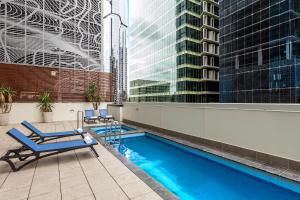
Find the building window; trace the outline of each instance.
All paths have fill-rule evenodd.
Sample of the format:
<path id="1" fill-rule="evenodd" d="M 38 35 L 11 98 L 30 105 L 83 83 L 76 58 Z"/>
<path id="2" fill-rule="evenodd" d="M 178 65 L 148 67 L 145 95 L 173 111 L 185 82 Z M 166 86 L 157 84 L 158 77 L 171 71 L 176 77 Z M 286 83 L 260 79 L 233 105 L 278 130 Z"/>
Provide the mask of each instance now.
<path id="1" fill-rule="evenodd" d="M 207 69 L 203 69 L 203 79 L 207 79 Z"/>
<path id="2" fill-rule="evenodd" d="M 235 69 L 239 69 L 239 57 L 240 56 L 236 55 L 235 60 Z"/>
<path id="3" fill-rule="evenodd" d="M 210 60 L 210 64 L 211 66 L 215 66 L 214 59 L 214 57 L 211 57 Z"/>
<path id="4" fill-rule="evenodd" d="M 208 46 L 206 42 L 203 42 L 203 50 L 204 52 L 208 52 Z"/>
<path id="5" fill-rule="evenodd" d="M 215 72 L 214 70 L 213 70 L 209 70 L 208 77 L 209 80 L 215 80 L 215 75 L 216 77 Z"/>
<path id="6" fill-rule="evenodd" d="M 215 27 L 214 18 L 210 18 L 210 26 Z"/>
<path id="7" fill-rule="evenodd" d="M 204 25 L 208 25 L 208 19 L 207 15 L 203 15 L 203 23 Z"/>
<path id="8" fill-rule="evenodd" d="M 262 65 L 262 50 L 260 46 L 260 49 L 258 51 L 258 65 Z"/>
<path id="9" fill-rule="evenodd" d="M 216 40 L 215 32 L 213 31 L 209 31 L 209 39 L 213 41 L 217 41 Z"/>
<path id="10" fill-rule="evenodd" d="M 215 54 L 216 54 L 216 48 L 214 44 L 210 44 L 208 45 L 209 47 L 208 52 Z"/>
<path id="11" fill-rule="evenodd" d="M 207 12 L 208 11 L 207 6 L 208 8 L 207 3 L 206 1 L 205 1 L 203 1 L 203 10 Z"/>
<path id="12" fill-rule="evenodd" d="M 214 14 L 215 10 L 214 12 L 214 5 L 211 5 L 210 8 L 210 13 Z"/>
<path id="13" fill-rule="evenodd" d="M 209 38 L 206 36 L 208 36 L 208 32 L 206 28 L 204 28 L 203 31 L 203 35 L 204 39 L 205 39 Z"/>
<path id="14" fill-rule="evenodd" d="M 208 60 L 207 56 L 203 56 L 203 65 L 206 66 L 208 65 Z"/>

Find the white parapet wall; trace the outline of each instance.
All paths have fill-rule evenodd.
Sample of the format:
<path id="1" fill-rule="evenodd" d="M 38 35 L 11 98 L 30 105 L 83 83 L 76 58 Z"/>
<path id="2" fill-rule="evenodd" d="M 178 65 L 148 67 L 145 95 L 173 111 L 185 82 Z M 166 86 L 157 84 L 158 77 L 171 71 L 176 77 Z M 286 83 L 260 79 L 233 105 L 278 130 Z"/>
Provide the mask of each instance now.
<path id="1" fill-rule="evenodd" d="M 22 122 L 23 120 L 27 120 L 30 122 L 41 122 L 43 121 L 41 113 L 37 107 L 38 103 L 14 103 L 12 107 L 12 110 L 9 115 L 9 123 L 12 124 L 16 124 Z M 56 103 L 54 104 L 53 115 L 53 120 L 56 121 L 69 121 L 76 120 L 77 118 L 77 112 L 79 111 L 83 111 L 86 109 L 93 109 L 92 104 L 87 102 L 80 102 L 76 103 Z M 107 108 L 107 104 L 109 104 L 104 102 L 100 104 L 100 108 Z"/>
<path id="2" fill-rule="evenodd" d="M 119 121 L 123 121 L 123 106 L 111 104 L 108 104 L 107 106 L 109 114 L 113 116 L 115 120 Z"/>
<path id="3" fill-rule="evenodd" d="M 300 105 L 276 104 L 189 104 L 167 103 L 125 103 L 123 109 L 123 118 L 129 120 L 157 127 L 182 133 L 244 148 L 296 161 L 300 161 Z"/>

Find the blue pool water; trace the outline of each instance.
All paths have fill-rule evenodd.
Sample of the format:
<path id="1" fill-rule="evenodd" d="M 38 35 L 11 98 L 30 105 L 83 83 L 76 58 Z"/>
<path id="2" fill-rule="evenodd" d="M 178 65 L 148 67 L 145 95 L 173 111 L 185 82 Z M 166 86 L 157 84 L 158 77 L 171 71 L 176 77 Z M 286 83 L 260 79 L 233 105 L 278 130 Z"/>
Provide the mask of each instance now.
<path id="1" fill-rule="evenodd" d="M 110 131 L 110 127 L 109 126 L 107 130 L 106 127 L 94 127 L 96 128 L 91 128 L 91 130 L 95 132 L 97 134 L 105 134 L 105 132 Z M 121 132 L 124 133 L 130 131 L 136 130 L 137 129 L 128 126 L 122 125 L 121 126 Z M 112 132 L 120 131 L 119 130 L 119 126 L 113 126 L 112 128 Z"/>
<path id="2" fill-rule="evenodd" d="M 190 200 L 300 200 L 300 185 L 267 173 L 256 170 L 228 160 L 223 159 L 217 156 L 193 149 L 147 133 L 139 136 L 131 137 L 122 139 L 122 145 L 118 148 L 120 153 L 127 157 L 131 161 L 175 194 L 181 199 Z"/>

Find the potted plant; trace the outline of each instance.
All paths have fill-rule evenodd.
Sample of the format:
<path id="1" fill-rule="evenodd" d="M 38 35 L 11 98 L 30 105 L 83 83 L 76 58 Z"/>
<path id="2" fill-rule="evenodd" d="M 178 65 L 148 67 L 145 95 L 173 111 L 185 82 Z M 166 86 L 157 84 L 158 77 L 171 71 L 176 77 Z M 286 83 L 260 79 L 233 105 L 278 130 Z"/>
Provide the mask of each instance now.
<path id="1" fill-rule="evenodd" d="M 16 93 L 13 89 L 9 87 L 1 86 L 0 89 L 0 125 L 3 126 L 8 124 L 9 118 L 9 114 L 11 110 L 12 106 L 12 102 L 13 102 L 12 98 L 15 93 Z"/>
<path id="2" fill-rule="evenodd" d="M 52 122 L 53 120 L 53 113 L 52 111 L 54 107 L 52 98 L 51 97 L 49 92 L 42 92 L 38 97 L 39 104 L 38 106 L 43 115 L 43 119 L 45 123 Z"/>
<path id="3" fill-rule="evenodd" d="M 91 82 L 93 83 L 90 83 L 87 89 L 86 96 L 89 102 L 92 102 L 93 107 L 95 111 L 98 110 L 99 107 L 101 102 L 101 98 L 99 94 L 97 86 L 95 82 Z M 98 113 L 97 111 L 96 113 Z"/>

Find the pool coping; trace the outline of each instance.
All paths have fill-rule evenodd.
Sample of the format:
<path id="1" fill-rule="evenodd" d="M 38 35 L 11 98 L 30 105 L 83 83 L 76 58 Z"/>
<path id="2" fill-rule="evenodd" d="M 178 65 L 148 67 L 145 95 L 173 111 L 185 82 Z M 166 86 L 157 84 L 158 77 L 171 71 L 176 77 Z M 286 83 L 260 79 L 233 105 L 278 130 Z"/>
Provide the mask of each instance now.
<path id="1" fill-rule="evenodd" d="M 145 172 L 125 157 L 116 150 L 110 145 L 106 143 L 101 139 L 105 136 L 102 136 L 97 134 L 90 128 L 101 127 L 101 125 L 97 125 L 99 126 L 90 126 L 83 128 L 90 134 L 105 148 L 113 155 L 119 160 L 131 171 L 141 180 L 146 184 L 163 199 L 166 200 L 177 200 L 179 199 L 176 195 L 171 192 L 161 184 Z M 126 132 L 121 134 L 124 135 L 139 133 L 144 132 L 140 127 L 134 126 L 130 124 L 122 123 L 119 124 L 129 126 L 135 128 L 137 129 L 135 130 Z"/>

